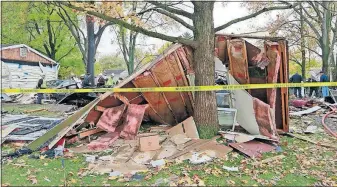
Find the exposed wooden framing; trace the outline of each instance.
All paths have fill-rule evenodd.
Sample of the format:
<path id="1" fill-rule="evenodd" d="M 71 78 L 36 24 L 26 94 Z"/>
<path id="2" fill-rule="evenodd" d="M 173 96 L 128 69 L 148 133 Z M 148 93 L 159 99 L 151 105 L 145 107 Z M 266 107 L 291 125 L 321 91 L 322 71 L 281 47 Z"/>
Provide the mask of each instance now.
<path id="1" fill-rule="evenodd" d="M 176 121 L 172 113 L 165 102 L 160 99 L 162 98 L 163 100 L 164 96 L 162 92 L 144 92 L 142 94 L 145 100 L 147 101 L 154 111 L 156 113 L 162 118 L 164 122 L 168 124 L 172 124 L 176 123 Z M 152 77 L 151 72 L 147 71 L 141 75 L 132 80 L 133 84 L 137 87 L 154 87 L 158 86 L 155 82 Z"/>
<path id="2" fill-rule="evenodd" d="M 168 100 L 165 93 L 162 93 L 163 99 L 164 99 L 167 106 L 172 114 L 173 118 L 174 118 L 176 123 L 178 123 L 178 120 L 176 115 L 175 112 L 173 112 L 172 108 L 169 102 L 168 101 Z M 160 85 L 159 81 L 157 77 L 153 75 L 153 73 L 150 69 L 151 73 L 152 74 L 150 74 L 152 78 L 156 84 L 156 85 L 160 87 Z"/>
<path id="3" fill-rule="evenodd" d="M 177 63 L 180 63 L 175 60 L 175 57 L 173 53 L 170 53 L 165 59 L 168 64 L 169 68 L 172 73 L 174 77 L 175 82 L 177 86 L 184 86 L 183 77 L 184 76 L 183 72 L 181 72 Z M 193 114 L 193 108 L 189 98 L 188 93 L 184 92 L 179 92 L 181 98 L 183 103 L 184 104 L 189 115 L 192 116 Z"/>
<path id="4" fill-rule="evenodd" d="M 176 87 L 177 85 L 175 78 L 170 68 L 170 67 L 165 59 L 164 59 L 160 61 L 157 64 L 151 68 L 151 74 L 157 85 L 161 87 Z M 187 114 L 183 100 L 181 98 L 181 94 L 178 92 L 164 92 L 163 94 L 166 102 L 173 114 L 177 122 L 178 123 L 184 120 L 188 117 Z"/>
<path id="5" fill-rule="evenodd" d="M 184 70 L 181 62 L 177 53 L 175 52 L 173 52 L 173 54 L 177 63 L 179 69 L 182 73 L 182 79 L 185 85 L 189 85 L 188 81 L 184 72 Z M 192 105 L 193 106 L 194 106 L 194 102 L 193 97 L 191 92 L 188 92 L 188 94 L 190 101 Z"/>

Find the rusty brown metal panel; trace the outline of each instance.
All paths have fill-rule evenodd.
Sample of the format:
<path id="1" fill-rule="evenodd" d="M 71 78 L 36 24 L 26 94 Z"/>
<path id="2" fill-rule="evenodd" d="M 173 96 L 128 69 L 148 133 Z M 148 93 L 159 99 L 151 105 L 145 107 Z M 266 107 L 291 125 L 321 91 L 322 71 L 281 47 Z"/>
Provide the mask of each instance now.
<path id="1" fill-rule="evenodd" d="M 227 41 L 228 45 L 228 50 L 230 65 L 230 71 L 234 78 L 241 84 L 248 84 L 250 83 L 248 69 L 247 54 L 244 40 L 240 39 L 232 39 L 234 40 L 229 40 Z"/>
<path id="2" fill-rule="evenodd" d="M 165 100 L 163 93 L 159 92 L 144 92 L 143 95 L 149 104 L 153 109 L 166 123 L 170 124 L 174 124 L 177 122 L 176 121 L 174 117 Z M 154 87 L 158 87 L 158 86 L 155 82 L 152 77 L 151 73 L 152 72 L 146 71 L 141 75 L 137 77 L 132 81 L 135 86 L 139 88 Z"/>
<path id="3" fill-rule="evenodd" d="M 275 148 L 274 146 L 264 143 L 254 140 L 251 141 L 242 143 L 230 143 L 229 146 L 232 147 L 240 152 L 241 152 L 250 157 L 258 158 L 262 157 L 262 153 L 273 151 Z"/>
<path id="4" fill-rule="evenodd" d="M 165 59 L 168 64 L 173 75 L 177 86 L 188 86 L 188 84 L 185 84 L 184 79 L 185 76 L 184 73 L 179 67 L 178 63 L 180 63 L 179 61 L 177 62 L 174 54 L 173 53 L 169 55 L 165 58 Z M 188 114 L 191 116 L 193 115 L 193 108 L 189 95 L 190 92 L 179 92 L 182 98 L 182 100 L 187 109 Z"/>
<path id="5" fill-rule="evenodd" d="M 162 87 L 176 87 L 177 85 L 175 78 L 171 71 L 171 69 L 167 62 L 163 59 L 153 66 L 151 69 L 155 81 L 158 81 L 158 84 Z M 187 114 L 185 107 L 184 102 L 182 99 L 181 94 L 178 92 L 164 92 L 163 94 L 167 100 L 168 104 L 177 120 L 180 122 L 184 120 L 188 117 Z"/>

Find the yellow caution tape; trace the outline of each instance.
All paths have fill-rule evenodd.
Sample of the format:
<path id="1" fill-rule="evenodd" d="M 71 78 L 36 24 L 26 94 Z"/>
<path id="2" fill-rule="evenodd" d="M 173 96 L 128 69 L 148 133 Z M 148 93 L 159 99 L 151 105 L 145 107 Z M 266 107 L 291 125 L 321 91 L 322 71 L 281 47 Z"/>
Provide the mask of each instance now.
<path id="1" fill-rule="evenodd" d="M 84 89 L 1 89 L 1 93 L 77 93 L 100 92 L 156 92 L 175 92 L 198 91 L 206 91 L 229 90 L 252 89 L 282 88 L 283 87 L 317 87 L 326 86 L 337 87 L 337 82 L 319 82 L 317 83 L 285 83 L 263 84 L 253 84 L 231 85 L 225 85 L 203 86 L 196 86 L 174 87 L 163 87 L 141 88 L 102 88 L 90 89 L 92 88 Z"/>

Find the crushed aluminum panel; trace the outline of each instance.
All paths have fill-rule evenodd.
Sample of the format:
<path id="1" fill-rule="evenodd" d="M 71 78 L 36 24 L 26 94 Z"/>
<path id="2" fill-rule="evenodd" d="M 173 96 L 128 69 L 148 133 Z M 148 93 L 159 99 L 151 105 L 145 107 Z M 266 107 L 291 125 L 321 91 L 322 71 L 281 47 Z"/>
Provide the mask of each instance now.
<path id="1" fill-rule="evenodd" d="M 174 51 L 174 53 L 169 54 L 165 59 L 169 66 L 170 66 L 170 70 L 174 76 L 177 86 L 184 86 L 188 84 L 183 80 L 186 79 L 186 78 L 184 74 L 179 60 L 178 62 L 177 59 L 179 57 L 175 57 L 175 55 L 177 56 Z M 190 99 L 189 94 L 192 92 L 179 92 L 181 95 L 183 101 L 187 109 L 187 111 L 189 115 L 193 115 L 193 108 L 192 103 Z"/>
<path id="2" fill-rule="evenodd" d="M 275 148 L 274 146 L 267 144 L 254 140 L 251 141 L 242 143 L 230 143 L 229 146 L 232 147 L 242 153 L 252 158 L 261 157 L 262 157 L 262 153 L 273 151 Z"/>
<path id="3" fill-rule="evenodd" d="M 177 122 L 176 121 L 174 117 L 165 100 L 163 93 L 159 92 L 144 92 L 143 95 L 149 104 L 154 110 L 165 122 L 169 124 L 173 124 Z M 137 77 L 132 81 L 135 86 L 138 87 L 156 87 L 158 86 L 153 79 L 150 72 L 147 71 L 143 73 L 143 75 Z"/>
<path id="4" fill-rule="evenodd" d="M 237 121 L 241 127 L 243 127 L 248 132 L 253 135 L 258 135 L 260 134 L 259 127 L 256 120 L 253 105 L 253 99 L 249 94 L 249 93 L 244 90 L 233 90 L 233 101 L 234 107 L 232 108 L 236 108 L 238 112 L 237 113 Z M 229 76 L 229 84 L 233 84 L 235 85 L 239 84 L 233 77 L 232 75 L 228 74 Z"/>
<path id="5" fill-rule="evenodd" d="M 161 87 L 176 87 L 177 85 L 174 75 L 172 74 L 169 66 L 166 60 L 161 60 L 155 65 L 151 68 L 151 71 L 154 77 L 154 80 L 158 82 Z M 179 92 L 165 92 L 163 93 L 166 98 L 171 109 L 178 122 L 182 121 L 188 117 L 185 107 L 184 102 Z"/>
<path id="6" fill-rule="evenodd" d="M 234 78 L 236 79 L 238 83 L 243 84 L 248 84 L 250 83 L 248 71 L 248 66 L 246 48 L 244 40 L 240 39 L 235 39 L 231 40 L 228 40 L 228 50 L 230 65 L 230 71 Z"/>

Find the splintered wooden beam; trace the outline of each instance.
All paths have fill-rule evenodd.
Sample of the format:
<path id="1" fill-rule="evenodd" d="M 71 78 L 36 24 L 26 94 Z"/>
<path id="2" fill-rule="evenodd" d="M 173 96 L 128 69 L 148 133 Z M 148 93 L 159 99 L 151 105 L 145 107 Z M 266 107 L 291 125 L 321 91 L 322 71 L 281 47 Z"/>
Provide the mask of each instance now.
<path id="1" fill-rule="evenodd" d="M 104 131 L 104 130 L 97 128 L 93 129 L 87 130 L 86 131 L 80 132 L 78 136 L 79 136 L 80 140 L 81 139 L 85 137 L 98 133 Z"/>
<path id="2" fill-rule="evenodd" d="M 95 106 L 95 110 L 97 111 L 104 112 L 104 110 L 107 108 L 100 106 Z"/>

